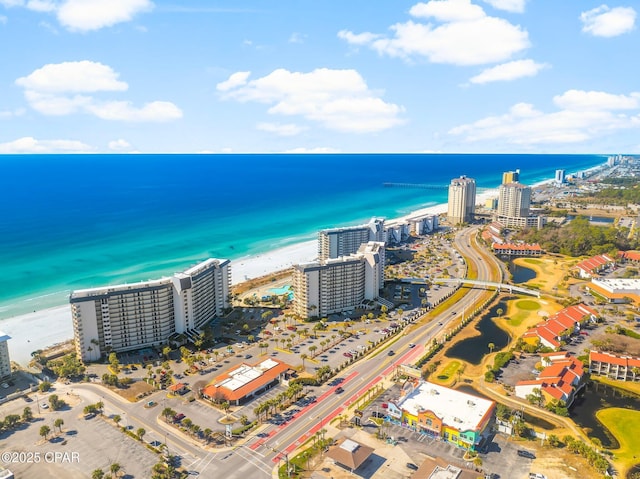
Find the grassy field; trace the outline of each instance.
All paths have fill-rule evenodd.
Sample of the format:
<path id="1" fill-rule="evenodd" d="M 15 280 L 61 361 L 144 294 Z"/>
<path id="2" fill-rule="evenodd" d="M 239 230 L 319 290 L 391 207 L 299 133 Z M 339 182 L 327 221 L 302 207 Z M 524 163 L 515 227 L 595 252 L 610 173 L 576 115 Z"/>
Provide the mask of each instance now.
<path id="1" fill-rule="evenodd" d="M 462 366 L 461 362 L 456 360 L 452 360 L 443 364 L 430 378 L 433 382 L 439 383 L 445 385 L 451 384 L 456 378 L 456 373 Z"/>
<path id="2" fill-rule="evenodd" d="M 616 438 L 620 444 L 620 448 L 613 451 L 615 455 L 615 462 L 621 470 L 618 471 L 621 477 L 625 477 L 625 473 L 636 464 L 640 464 L 640 449 L 638 445 L 637 435 L 640 428 L 640 411 L 636 411 L 622 408 L 607 408 L 596 413 L 597 419 L 603 423 L 611 432 Z"/>

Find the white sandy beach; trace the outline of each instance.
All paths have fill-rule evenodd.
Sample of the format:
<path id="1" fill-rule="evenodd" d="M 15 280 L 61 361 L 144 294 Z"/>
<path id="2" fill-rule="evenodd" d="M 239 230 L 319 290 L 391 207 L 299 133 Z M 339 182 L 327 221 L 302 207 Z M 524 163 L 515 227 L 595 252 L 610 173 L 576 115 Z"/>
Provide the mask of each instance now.
<path id="1" fill-rule="evenodd" d="M 13 337 L 8 343 L 11 360 L 23 365 L 27 364 L 31 357 L 31 352 L 71 339 L 73 335 L 70 306 L 65 305 L 14 317 L 0 321 L 0 330 Z M 231 261 L 232 285 L 251 279 L 288 268 L 295 264 L 312 261 L 317 258 L 317 241 L 311 240 L 261 254 Z M 447 212 L 447 204 L 439 204 L 412 212 L 402 218 L 419 214 L 440 214 Z M 478 205 L 487 198 L 497 195 L 497 190 L 488 190 L 478 195 Z"/>

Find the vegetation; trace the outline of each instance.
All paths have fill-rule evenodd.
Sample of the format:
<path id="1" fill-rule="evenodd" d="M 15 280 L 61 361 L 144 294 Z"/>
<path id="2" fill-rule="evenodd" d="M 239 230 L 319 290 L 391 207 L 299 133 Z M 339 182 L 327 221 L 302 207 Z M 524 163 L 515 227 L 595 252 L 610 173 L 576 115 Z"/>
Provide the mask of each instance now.
<path id="1" fill-rule="evenodd" d="M 569 452 L 580 455 L 586 459 L 590 465 L 594 467 L 599 473 L 603 474 L 608 470 L 609 466 L 607 459 L 600 454 L 592 447 L 579 440 L 575 439 L 571 436 L 568 435 L 563 438 L 563 442 Z"/>
<path id="2" fill-rule="evenodd" d="M 58 377 L 65 378 L 70 378 L 82 376 L 86 369 L 82 363 L 77 357 L 75 353 L 71 353 L 66 355 L 59 359 L 50 361 L 47 363 L 47 367 L 53 371 Z"/>
<path id="3" fill-rule="evenodd" d="M 565 226 L 560 227 L 553 223 L 549 223 L 541 229 L 526 229 L 516 235 L 516 239 L 522 240 L 529 243 L 539 243 L 544 250 L 548 252 L 562 254 L 575 257 L 585 255 L 594 255 L 608 253 L 615 255 L 618 250 L 626 250 L 633 249 L 639 246 L 637 241 L 628 239 L 628 231 L 624 228 L 591 226 L 587 218 L 578 217 Z"/>
<path id="4" fill-rule="evenodd" d="M 637 442 L 638 428 L 640 428 L 640 412 L 621 408 L 607 408 L 596 413 L 597 419 L 603 423 L 611 432 L 621 446 L 615 451 L 616 459 L 626 467 L 631 467 L 638 462 L 637 455 Z"/>

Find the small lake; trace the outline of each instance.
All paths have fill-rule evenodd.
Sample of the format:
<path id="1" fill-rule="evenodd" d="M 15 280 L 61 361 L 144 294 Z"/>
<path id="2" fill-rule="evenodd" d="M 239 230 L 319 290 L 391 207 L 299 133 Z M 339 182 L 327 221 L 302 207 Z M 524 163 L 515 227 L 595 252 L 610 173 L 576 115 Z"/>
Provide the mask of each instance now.
<path id="1" fill-rule="evenodd" d="M 567 217 L 567 221 L 570 221 L 576 218 L 576 217 L 585 218 L 594 223 L 602 223 L 613 224 L 616 218 L 610 217 L 588 216 L 579 215 L 579 216 L 572 215 L 568 215 Z"/>
<path id="2" fill-rule="evenodd" d="M 480 335 L 460 341 L 449 349 L 446 354 L 447 357 L 461 359 L 475 365 L 480 364 L 484 355 L 490 353 L 488 346 L 489 342 L 495 345 L 494 351 L 498 351 L 508 345 L 510 339 L 509 335 L 495 324 L 492 318 L 497 317 L 497 310 L 501 308 L 503 312 L 507 311 L 506 301 L 501 301 L 490 309 L 481 317 L 480 321 L 476 324 L 475 329 L 479 331 Z"/>
<path id="3" fill-rule="evenodd" d="M 595 415 L 598 410 L 613 407 L 640 410 L 640 396 L 594 381 L 590 381 L 575 400 L 570 410 L 570 415 L 576 424 L 588 431 L 588 435 L 599 439 L 604 447 L 615 449 L 619 447 L 618 442 L 602 424 L 597 419 Z"/>
<path id="4" fill-rule="evenodd" d="M 537 274 L 533 269 L 511 263 L 509 270 L 512 276 L 512 282 L 515 284 L 520 284 L 536 278 Z"/>

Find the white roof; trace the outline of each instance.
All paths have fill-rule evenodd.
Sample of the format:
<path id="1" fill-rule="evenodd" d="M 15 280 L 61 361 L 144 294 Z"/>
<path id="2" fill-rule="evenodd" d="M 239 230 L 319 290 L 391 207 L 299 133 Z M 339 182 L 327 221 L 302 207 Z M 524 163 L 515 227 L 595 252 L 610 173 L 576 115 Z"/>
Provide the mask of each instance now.
<path id="1" fill-rule="evenodd" d="M 415 415 L 424 410 L 430 410 L 446 424 L 456 428 L 460 431 L 476 430 L 481 421 L 493 405 L 493 401 L 485 399 L 428 382 L 423 382 L 399 401 L 398 406 Z"/>
<path id="2" fill-rule="evenodd" d="M 353 453 L 359 446 L 359 444 L 349 439 L 347 439 L 343 441 L 343 442 L 339 447 L 351 453 Z"/>
<path id="3" fill-rule="evenodd" d="M 230 372 L 230 377 L 215 385 L 218 387 L 224 387 L 231 390 L 235 390 L 256 379 L 262 375 L 263 370 L 243 364 L 231 373 Z"/>

